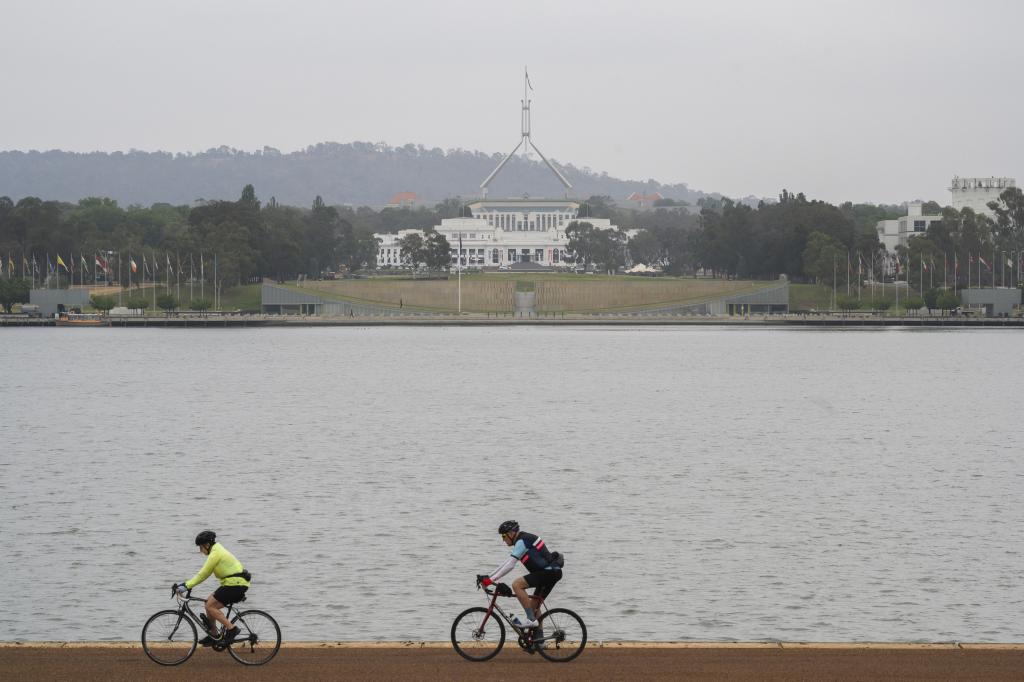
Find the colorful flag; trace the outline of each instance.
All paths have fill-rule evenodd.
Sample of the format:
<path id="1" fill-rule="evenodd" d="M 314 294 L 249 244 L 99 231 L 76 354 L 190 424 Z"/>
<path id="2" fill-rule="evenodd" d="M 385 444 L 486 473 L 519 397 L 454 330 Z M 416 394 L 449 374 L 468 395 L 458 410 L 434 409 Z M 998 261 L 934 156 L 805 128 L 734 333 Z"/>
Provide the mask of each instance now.
<path id="1" fill-rule="evenodd" d="M 1007 258 L 1006 261 L 1006 265 L 1012 269 L 1013 267 L 1013 263 L 1011 258 Z"/>
<path id="2" fill-rule="evenodd" d="M 9 271 L 12 276 L 13 274 L 15 265 L 10 254 L 9 255 L 8 259 Z"/>
<path id="3" fill-rule="evenodd" d="M 83 269 L 87 269 L 87 262 L 85 257 L 84 254 L 80 254 L 80 262 Z"/>
<path id="4" fill-rule="evenodd" d="M 922 267 L 925 272 L 929 271 L 929 267 L 927 263 L 922 259 L 921 263 Z"/>
<path id="5" fill-rule="evenodd" d="M 105 273 L 109 271 L 109 266 L 107 262 L 101 255 L 97 254 L 95 257 L 95 261 L 96 265 L 102 269 Z"/>
<path id="6" fill-rule="evenodd" d="M 987 262 L 979 255 L 979 262 L 984 265 L 984 266 L 990 270 L 991 270 L 991 268 Z"/>
<path id="7" fill-rule="evenodd" d="M 146 258 L 144 254 L 143 255 L 143 269 L 144 275 L 149 275 L 150 273 Z"/>
<path id="8" fill-rule="evenodd" d="M 62 259 L 60 255 L 58 253 L 56 262 L 58 266 L 63 267 L 64 267 L 65 271 L 68 271 L 67 265 L 65 263 Z"/>
<path id="9" fill-rule="evenodd" d="M 134 260 L 130 258 L 130 269 L 132 274 L 137 273 L 137 264 Z"/>

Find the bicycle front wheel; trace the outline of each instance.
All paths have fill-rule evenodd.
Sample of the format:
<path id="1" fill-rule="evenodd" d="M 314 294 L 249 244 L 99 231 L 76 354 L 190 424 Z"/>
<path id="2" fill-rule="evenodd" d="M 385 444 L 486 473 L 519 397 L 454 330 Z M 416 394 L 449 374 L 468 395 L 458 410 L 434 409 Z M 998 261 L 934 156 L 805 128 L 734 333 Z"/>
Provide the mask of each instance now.
<path id="1" fill-rule="evenodd" d="M 540 624 L 539 631 L 543 634 L 537 638 L 537 650 L 547 660 L 557 662 L 568 662 L 580 655 L 585 647 L 587 639 L 587 632 L 586 627 L 581 618 L 571 610 L 559 608 L 555 608 L 545 612 L 539 620 Z"/>
<path id="2" fill-rule="evenodd" d="M 149 658 L 160 665 L 171 666 L 183 663 L 191 657 L 197 646 L 197 630 L 193 622 L 178 610 L 164 610 L 153 615 L 143 627 L 141 639 L 142 647 Z"/>
<path id="3" fill-rule="evenodd" d="M 476 662 L 488 661 L 499 653 L 505 641 L 505 627 L 499 615 L 494 612 L 487 618 L 487 609 L 482 607 L 474 607 L 466 610 L 456 617 L 451 629 L 451 641 L 457 653 L 465 659 Z"/>
<path id="4" fill-rule="evenodd" d="M 246 665 L 261 665 L 270 661 L 279 651 L 281 643 L 281 635 L 279 626 L 269 614 L 258 610 L 249 610 L 238 614 L 231 620 L 240 630 L 238 635 L 228 648 L 230 655 L 239 662 Z"/>

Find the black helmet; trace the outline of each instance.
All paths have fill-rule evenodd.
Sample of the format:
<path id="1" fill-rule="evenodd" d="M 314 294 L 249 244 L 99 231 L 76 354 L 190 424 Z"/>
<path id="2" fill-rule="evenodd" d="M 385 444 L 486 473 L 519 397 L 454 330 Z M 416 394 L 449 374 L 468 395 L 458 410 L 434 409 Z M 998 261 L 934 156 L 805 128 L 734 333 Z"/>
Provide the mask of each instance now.
<path id="1" fill-rule="evenodd" d="M 507 533 L 518 532 L 519 528 L 518 522 L 514 520 L 509 520 L 500 524 L 498 532 L 503 535 Z"/>
<path id="2" fill-rule="evenodd" d="M 216 539 L 216 533 L 210 530 L 204 530 L 197 535 L 195 539 L 195 544 L 198 546 L 215 543 Z"/>

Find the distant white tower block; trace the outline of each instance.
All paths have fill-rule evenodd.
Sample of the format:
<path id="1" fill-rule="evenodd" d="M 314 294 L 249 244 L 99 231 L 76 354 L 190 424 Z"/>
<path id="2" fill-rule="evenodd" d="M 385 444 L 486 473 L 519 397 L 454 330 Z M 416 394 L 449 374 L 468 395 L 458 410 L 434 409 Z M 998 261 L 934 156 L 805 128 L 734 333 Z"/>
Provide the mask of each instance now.
<path id="1" fill-rule="evenodd" d="M 1002 177 L 980 177 L 962 178 L 957 176 L 952 179 L 950 190 L 952 195 L 952 207 L 958 210 L 968 207 L 978 213 L 995 218 L 994 212 L 986 206 L 990 202 L 998 200 L 1000 195 L 1005 189 L 1016 186 L 1014 178 Z"/>

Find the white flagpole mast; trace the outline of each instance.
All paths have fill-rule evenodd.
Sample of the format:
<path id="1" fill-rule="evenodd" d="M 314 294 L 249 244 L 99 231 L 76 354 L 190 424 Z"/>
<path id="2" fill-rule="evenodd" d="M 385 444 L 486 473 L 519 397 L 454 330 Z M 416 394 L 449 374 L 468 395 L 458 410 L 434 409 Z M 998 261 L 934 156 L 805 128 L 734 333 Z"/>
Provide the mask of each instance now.
<path id="1" fill-rule="evenodd" d="M 458 275 L 458 314 L 461 315 L 461 281 L 462 259 L 463 243 L 461 231 L 459 234 L 459 252 L 457 257 Z"/>
<path id="2" fill-rule="evenodd" d="M 194 270 L 193 255 L 191 251 L 189 254 L 190 272 L 189 283 L 190 305 L 194 297 Z"/>
<path id="3" fill-rule="evenodd" d="M 205 298 L 205 265 L 204 252 L 201 251 L 201 260 L 200 258 L 201 266 L 201 298 Z"/>
<path id="4" fill-rule="evenodd" d="M 831 311 L 834 312 L 836 304 L 836 255 L 837 254 L 833 253 L 833 286 L 831 306 Z"/>

